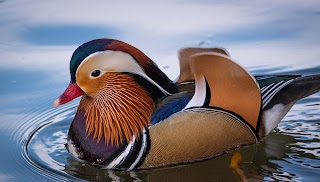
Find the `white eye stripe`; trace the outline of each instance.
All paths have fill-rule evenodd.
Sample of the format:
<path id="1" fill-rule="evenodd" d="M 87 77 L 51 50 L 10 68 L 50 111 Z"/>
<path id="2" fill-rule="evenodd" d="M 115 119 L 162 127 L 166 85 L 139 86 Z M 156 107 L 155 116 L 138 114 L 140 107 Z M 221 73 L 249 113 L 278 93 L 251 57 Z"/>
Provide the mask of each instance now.
<path id="1" fill-rule="evenodd" d="M 76 77 L 79 77 L 78 72 L 79 74 L 79 70 L 83 69 L 83 65 L 89 65 L 87 64 L 90 59 L 90 65 L 99 65 L 100 70 L 101 72 L 100 76 L 102 75 L 107 72 L 128 72 L 140 75 L 156 86 L 164 93 L 168 95 L 172 95 L 164 89 L 150 78 L 146 74 L 142 68 L 135 60 L 130 54 L 119 51 L 115 51 L 107 50 L 106 51 L 102 51 L 96 52 L 90 55 L 83 60 L 79 66 L 76 72 Z M 94 79 L 99 77 L 95 77 L 91 76 L 92 71 L 95 71 L 93 66 L 92 70 L 89 74 L 89 78 Z M 81 89 L 81 84 L 79 84 L 79 85 Z"/>

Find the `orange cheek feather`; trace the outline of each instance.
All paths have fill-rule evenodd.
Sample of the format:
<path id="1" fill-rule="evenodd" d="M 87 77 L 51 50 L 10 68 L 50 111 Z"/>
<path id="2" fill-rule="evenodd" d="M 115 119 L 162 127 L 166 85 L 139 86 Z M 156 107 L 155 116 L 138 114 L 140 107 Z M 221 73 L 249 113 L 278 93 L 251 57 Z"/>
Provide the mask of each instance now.
<path id="1" fill-rule="evenodd" d="M 131 76 L 125 74 L 113 73 L 109 73 L 93 80 L 90 86 L 92 94 L 83 97 L 80 103 L 79 109 L 84 109 L 86 116 L 86 127 L 87 135 L 92 134 L 98 143 L 103 137 L 107 144 L 118 144 L 124 140 L 131 141 L 133 137 L 133 135 L 138 139 L 144 127 L 147 127 L 150 122 L 151 115 L 155 106 L 154 102 L 147 92 L 139 85 L 135 81 Z"/>

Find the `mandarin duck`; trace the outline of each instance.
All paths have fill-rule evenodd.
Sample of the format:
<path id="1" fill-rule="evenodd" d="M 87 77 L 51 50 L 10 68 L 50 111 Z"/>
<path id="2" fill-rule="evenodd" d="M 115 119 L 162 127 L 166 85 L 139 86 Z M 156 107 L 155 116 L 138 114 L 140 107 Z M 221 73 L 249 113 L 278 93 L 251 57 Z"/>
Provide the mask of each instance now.
<path id="1" fill-rule="evenodd" d="M 110 39 L 96 39 L 83 44 L 76 49 L 72 56 L 70 63 L 70 72 L 71 80 L 69 85 L 62 95 L 53 102 L 55 107 L 82 96 L 76 113 L 69 130 L 67 141 L 67 149 L 75 158 L 95 166 L 108 169 L 130 170 L 154 168 L 194 162 L 212 158 L 243 145 L 254 144 L 273 130 L 294 104 L 297 101 L 320 90 L 320 75 L 302 77 L 298 75 L 285 75 L 253 76 L 232 60 L 225 50 L 218 48 L 182 48 L 179 53 L 180 67 L 180 75 L 175 83 L 169 79 L 157 66 L 151 59 L 138 49 L 122 41 Z"/>

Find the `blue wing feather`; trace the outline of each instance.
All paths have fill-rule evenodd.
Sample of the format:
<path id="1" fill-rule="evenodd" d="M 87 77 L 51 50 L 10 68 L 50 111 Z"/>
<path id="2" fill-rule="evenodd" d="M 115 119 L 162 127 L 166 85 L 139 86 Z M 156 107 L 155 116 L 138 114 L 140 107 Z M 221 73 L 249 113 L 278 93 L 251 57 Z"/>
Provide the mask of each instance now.
<path id="1" fill-rule="evenodd" d="M 175 113 L 181 111 L 188 103 L 191 99 L 193 94 L 192 94 L 185 92 L 181 92 L 183 93 L 176 94 L 172 96 L 170 96 L 166 98 L 159 103 L 158 103 L 156 108 L 154 112 L 151 117 L 151 125 L 153 125 L 162 121 L 169 117 Z"/>

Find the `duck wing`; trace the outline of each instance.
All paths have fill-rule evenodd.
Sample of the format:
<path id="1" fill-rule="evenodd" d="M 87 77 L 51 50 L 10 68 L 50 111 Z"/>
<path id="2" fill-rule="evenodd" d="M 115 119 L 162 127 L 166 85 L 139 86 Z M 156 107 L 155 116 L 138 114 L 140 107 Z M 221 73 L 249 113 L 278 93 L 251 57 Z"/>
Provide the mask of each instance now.
<path id="1" fill-rule="evenodd" d="M 254 78 L 240 66 L 228 57 L 217 53 L 201 53 L 193 56 L 190 64 L 191 68 L 195 75 L 195 93 L 192 98 L 184 108 L 178 112 L 173 113 L 171 116 L 149 127 L 150 148 L 141 168 L 150 168 L 198 161 L 208 159 L 222 154 L 241 145 L 245 145 L 254 143 L 258 141 L 257 135 L 249 122 L 250 120 L 254 125 L 258 120 L 261 102 L 261 99 L 259 87 Z M 173 98 L 167 102 L 173 102 Z"/>
<path id="2" fill-rule="evenodd" d="M 195 93 L 192 99 L 185 108 L 200 107 L 210 107 L 219 108 L 237 114 L 247 122 L 254 128 L 255 128 L 259 119 L 259 116 L 261 104 L 261 95 L 259 86 L 254 77 L 238 64 L 232 61 L 230 57 L 216 53 L 201 53 L 193 55 L 191 65 L 193 73 L 194 71 L 196 85 L 195 89 Z"/>

